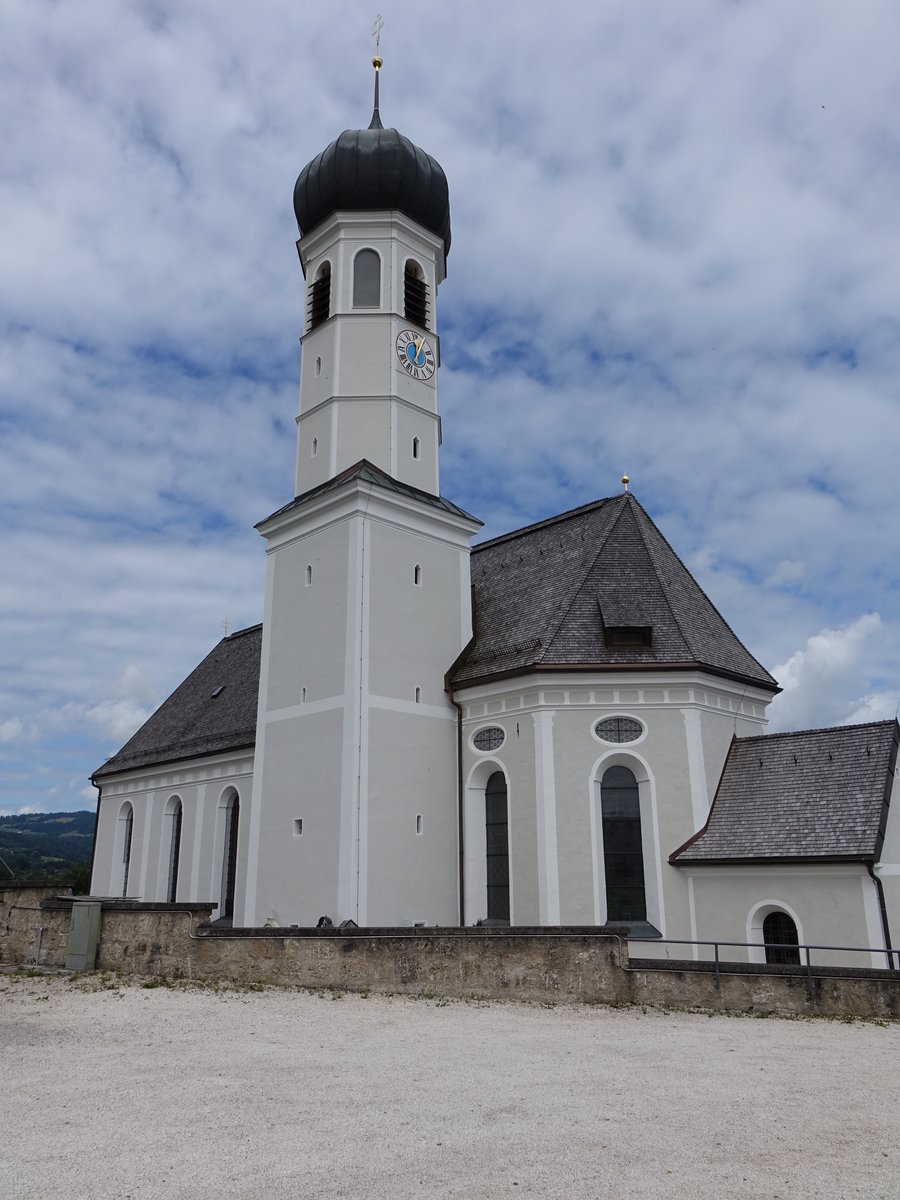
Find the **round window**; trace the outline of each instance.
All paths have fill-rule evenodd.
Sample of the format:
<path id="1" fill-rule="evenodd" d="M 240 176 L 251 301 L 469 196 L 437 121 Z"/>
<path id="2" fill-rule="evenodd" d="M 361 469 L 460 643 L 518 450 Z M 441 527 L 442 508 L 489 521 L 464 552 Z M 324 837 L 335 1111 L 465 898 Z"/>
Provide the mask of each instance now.
<path id="1" fill-rule="evenodd" d="M 476 749 L 483 752 L 496 750 L 505 742 L 505 732 L 501 727 L 493 726 L 478 729 L 473 738 L 473 744 Z"/>
<path id="2" fill-rule="evenodd" d="M 598 721 L 594 727 L 594 732 L 597 737 L 606 742 L 618 744 L 633 742 L 639 739 L 644 732 L 644 728 L 640 722 L 632 718 L 626 717 L 609 717 Z"/>

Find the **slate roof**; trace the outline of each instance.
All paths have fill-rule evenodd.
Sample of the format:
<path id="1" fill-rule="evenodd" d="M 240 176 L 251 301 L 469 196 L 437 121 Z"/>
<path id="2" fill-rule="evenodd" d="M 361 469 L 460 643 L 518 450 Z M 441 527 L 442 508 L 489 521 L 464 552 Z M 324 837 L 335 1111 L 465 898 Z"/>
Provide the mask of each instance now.
<path id="1" fill-rule="evenodd" d="M 900 734 L 896 720 L 875 723 L 733 739 L 706 826 L 669 857 L 674 865 L 811 860 L 877 861 L 881 851 Z"/>
<path id="2" fill-rule="evenodd" d="M 257 529 L 273 518 L 300 506 L 317 496 L 326 494 L 341 487 L 350 480 L 358 480 L 413 499 L 450 514 L 460 516 L 473 521 L 478 520 L 444 497 L 434 495 L 412 485 L 401 482 L 367 460 L 363 459 L 333 477 L 296 497 L 256 525 Z"/>
<path id="3" fill-rule="evenodd" d="M 633 495 L 628 493 L 600 500 L 473 547 L 471 562 L 475 636 L 449 673 L 455 688 L 532 669 L 588 667 L 595 670 L 623 667 L 700 667 L 777 692 L 776 680 L 746 650 Z M 652 645 L 607 648 L 604 628 L 608 626 L 652 626 Z"/>
<path id="4" fill-rule="evenodd" d="M 91 779 L 99 780 L 121 771 L 254 746 L 259 682 L 262 624 L 226 636 L 121 749 L 95 772 Z"/>

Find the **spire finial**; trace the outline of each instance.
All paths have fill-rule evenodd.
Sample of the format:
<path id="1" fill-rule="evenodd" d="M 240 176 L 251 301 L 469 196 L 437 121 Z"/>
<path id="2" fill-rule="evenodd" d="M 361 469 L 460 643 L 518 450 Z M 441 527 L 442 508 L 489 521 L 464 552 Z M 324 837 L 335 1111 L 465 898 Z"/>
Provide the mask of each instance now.
<path id="1" fill-rule="evenodd" d="M 622 484 L 624 485 L 624 489 L 627 494 L 628 491 L 628 485 L 630 481 L 629 476 L 625 472 L 621 479 Z"/>
<path id="2" fill-rule="evenodd" d="M 379 73 L 383 63 L 380 53 L 380 36 L 383 25 L 382 16 L 379 12 L 376 17 L 374 29 L 372 35 L 376 41 L 376 53 L 371 62 L 375 71 L 374 104 L 373 114 L 369 129 L 383 128 L 379 112 Z"/>

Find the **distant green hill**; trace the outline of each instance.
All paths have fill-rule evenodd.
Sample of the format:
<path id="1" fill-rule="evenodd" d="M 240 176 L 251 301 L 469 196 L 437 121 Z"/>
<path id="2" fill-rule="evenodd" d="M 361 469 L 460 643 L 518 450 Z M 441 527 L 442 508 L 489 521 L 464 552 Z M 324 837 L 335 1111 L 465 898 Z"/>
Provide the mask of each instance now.
<path id="1" fill-rule="evenodd" d="M 95 813 L 88 811 L 0 817 L 0 880 L 36 878 L 71 882 L 77 891 L 87 892 L 89 884 L 89 869 L 95 820 Z"/>

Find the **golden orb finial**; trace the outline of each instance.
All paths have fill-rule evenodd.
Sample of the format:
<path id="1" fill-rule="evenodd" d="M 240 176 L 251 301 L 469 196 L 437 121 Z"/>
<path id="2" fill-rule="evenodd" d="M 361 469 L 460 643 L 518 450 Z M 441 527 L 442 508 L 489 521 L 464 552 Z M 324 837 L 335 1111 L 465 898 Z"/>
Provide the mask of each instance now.
<path id="1" fill-rule="evenodd" d="M 621 481 L 624 486 L 624 489 L 627 494 L 628 491 L 628 485 L 630 481 L 629 477 L 626 472 L 622 477 Z"/>
<path id="2" fill-rule="evenodd" d="M 372 64 L 377 73 L 383 65 L 383 60 L 380 55 L 375 55 L 372 60 Z"/>

